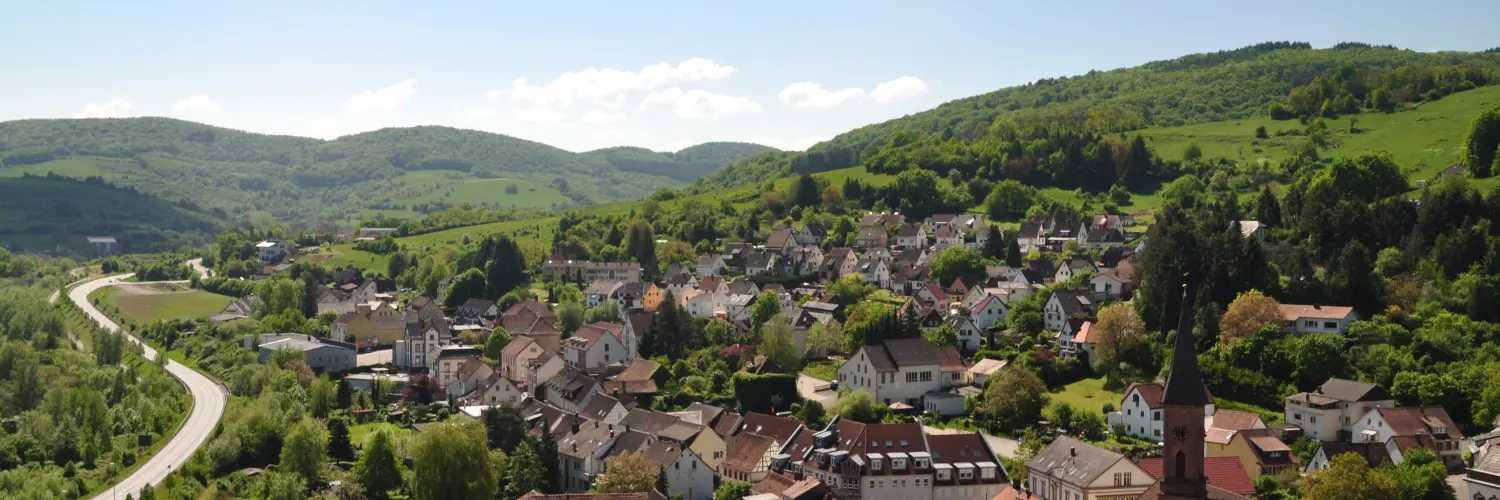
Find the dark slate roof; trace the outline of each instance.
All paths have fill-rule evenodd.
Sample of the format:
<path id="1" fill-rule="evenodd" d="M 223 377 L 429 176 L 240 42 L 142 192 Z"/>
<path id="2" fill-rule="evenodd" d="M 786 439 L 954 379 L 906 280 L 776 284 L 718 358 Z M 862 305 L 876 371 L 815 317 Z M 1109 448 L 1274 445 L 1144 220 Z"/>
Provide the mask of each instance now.
<path id="1" fill-rule="evenodd" d="M 1377 385 L 1336 378 L 1330 378 L 1316 390 L 1317 395 L 1342 401 L 1351 402 L 1377 401 L 1394 399 L 1389 392 Z"/>
<path id="2" fill-rule="evenodd" d="M 1064 483 L 1081 488 L 1086 488 L 1125 456 L 1067 436 L 1060 436 L 1028 462 L 1029 467 L 1046 471 L 1061 470 L 1055 476 L 1059 477 Z"/>

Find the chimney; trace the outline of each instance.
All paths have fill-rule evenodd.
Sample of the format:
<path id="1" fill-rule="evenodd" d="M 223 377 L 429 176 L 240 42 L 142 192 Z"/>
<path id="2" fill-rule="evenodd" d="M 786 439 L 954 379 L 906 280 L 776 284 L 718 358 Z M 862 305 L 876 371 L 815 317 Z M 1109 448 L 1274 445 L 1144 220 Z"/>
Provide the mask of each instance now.
<path id="1" fill-rule="evenodd" d="M 1320 310 L 1321 308 L 1320 304 L 1315 302 L 1313 305 L 1312 305 L 1315 310 Z"/>
<path id="2" fill-rule="evenodd" d="M 575 418 L 571 423 L 571 432 L 576 434 L 576 433 L 580 432 L 580 425 Z M 575 452 L 576 450 L 576 443 L 575 445 Z"/>
<path id="3" fill-rule="evenodd" d="M 1076 451 L 1076 447 L 1070 446 L 1070 448 L 1069 452 L 1071 457 L 1076 457 L 1077 455 Z"/>

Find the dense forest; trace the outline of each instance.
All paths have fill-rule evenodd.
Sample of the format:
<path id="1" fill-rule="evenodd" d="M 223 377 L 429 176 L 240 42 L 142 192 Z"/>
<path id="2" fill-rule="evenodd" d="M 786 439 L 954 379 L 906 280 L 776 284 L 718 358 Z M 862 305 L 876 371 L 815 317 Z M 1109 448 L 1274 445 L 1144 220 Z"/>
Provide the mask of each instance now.
<path id="1" fill-rule="evenodd" d="M 223 227 L 224 213 L 203 213 L 193 202 L 182 200 L 174 203 L 141 193 L 130 187 L 119 187 L 99 178 L 72 179 L 54 176 L 28 176 L 0 180 L 0 246 L 34 250 L 52 250 L 58 246 L 89 254 L 94 250 L 84 240 L 90 236 L 112 236 L 119 242 L 123 251 L 140 253 L 162 251 L 203 244 Z"/>
<path id="2" fill-rule="evenodd" d="M 1276 113 L 1281 119 L 1363 111 L 1386 111 L 1438 99 L 1453 92 L 1495 83 L 1500 73 L 1500 53 L 1420 52 L 1348 42 L 1328 49 L 1314 49 L 1306 43 L 1273 42 L 1209 54 L 1198 54 L 1121 69 L 1091 72 L 1074 77 L 1052 78 L 946 103 L 937 108 L 847 132 L 803 152 L 760 155 L 698 180 L 693 189 L 703 191 L 801 172 L 818 172 L 876 163 L 891 164 L 891 155 L 899 155 L 899 168 L 909 164 L 945 173 L 955 160 L 974 170 L 993 159 L 984 153 L 994 148 L 979 144 L 994 136 L 990 131 L 998 123 L 1007 123 L 1029 140 L 1037 129 L 1058 133 L 1108 135 L 1156 126 L 1170 126 L 1228 120 Z M 1036 165 L 1049 159 L 1025 153 L 1005 156 L 1005 160 Z M 916 155 L 902 149 L 934 150 Z M 1049 185 L 1051 178 L 1030 180 Z"/>
<path id="3" fill-rule="evenodd" d="M 612 161 L 608 155 L 573 153 L 542 144 L 491 133 L 445 127 L 390 128 L 328 140 L 257 134 L 165 118 L 25 120 L 0 123 L 0 168 L 38 173 L 55 172 L 73 177 L 100 176 L 161 198 L 189 200 L 206 209 L 217 209 L 237 217 L 253 212 L 268 212 L 286 221 L 340 220 L 354 210 L 384 207 L 434 191 L 424 186 L 416 193 L 402 188 L 408 181 L 397 179 L 408 172 L 435 170 L 456 173 L 447 184 L 477 179 L 510 178 L 556 188 L 573 205 L 629 199 L 691 179 L 768 149 L 739 143 L 709 143 L 671 154 L 650 153 L 660 161 Z"/>

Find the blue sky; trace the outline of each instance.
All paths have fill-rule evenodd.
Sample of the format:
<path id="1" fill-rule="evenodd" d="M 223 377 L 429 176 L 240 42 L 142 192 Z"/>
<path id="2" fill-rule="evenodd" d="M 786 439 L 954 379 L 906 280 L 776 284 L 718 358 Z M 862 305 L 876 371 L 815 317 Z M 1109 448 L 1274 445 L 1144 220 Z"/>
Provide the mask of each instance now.
<path id="1" fill-rule="evenodd" d="M 1350 39 L 1419 50 L 1477 50 L 1500 45 L 1500 2 L 1491 0 L 1437 1 L 1048 1 L 702 1 L 466 2 L 434 1 L 84 2 L 58 0 L 0 5 L 1 34 L 0 120 L 61 117 L 172 116 L 258 132 L 330 138 L 382 127 L 437 124 L 503 133 L 578 151 L 621 144 L 669 151 L 711 140 L 751 141 L 796 150 L 856 127 L 935 107 L 942 102 L 1036 80 L 1275 40 L 1309 41 L 1320 48 Z"/>

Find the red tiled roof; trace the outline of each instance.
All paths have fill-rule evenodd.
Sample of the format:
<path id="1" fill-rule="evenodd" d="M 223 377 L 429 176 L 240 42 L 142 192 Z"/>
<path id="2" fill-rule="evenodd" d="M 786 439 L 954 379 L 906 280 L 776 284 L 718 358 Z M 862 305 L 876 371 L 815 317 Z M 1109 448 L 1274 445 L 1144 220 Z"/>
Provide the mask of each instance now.
<path id="1" fill-rule="evenodd" d="M 1234 431 L 1257 428 L 1257 423 L 1261 423 L 1263 428 L 1263 423 L 1261 419 L 1258 415 L 1252 413 L 1232 410 L 1217 410 L 1213 417 L 1211 427 L 1221 429 Z"/>
<path id="2" fill-rule="evenodd" d="M 1342 306 L 1323 306 L 1288 304 L 1279 304 L 1280 310 L 1286 321 L 1295 321 L 1301 318 L 1310 318 L 1334 320 L 1341 320 L 1347 317 L 1352 311 L 1352 307 Z"/>
<path id="3" fill-rule="evenodd" d="M 751 488 L 751 492 L 757 494 L 763 494 L 780 495 L 794 484 L 795 480 L 779 473 L 774 472 L 770 472 L 759 482 L 754 484 Z"/>
<path id="4" fill-rule="evenodd" d="M 1091 321 L 1083 321 L 1079 326 L 1074 338 L 1073 342 L 1080 344 L 1092 344 L 1096 342 L 1095 333 L 1093 328 L 1095 324 Z"/>
<path id="5" fill-rule="evenodd" d="M 1132 383 L 1125 392 L 1126 397 L 1129 398 L 1132 392 L 1139 389 L 1141 397 L 1146 403 L 1149 408 L 1160 408 L 1162 405 L 1163 385 L 1155 383 Z"/>
<path id="6" fill-rule="evenodd" d="M 1204 472 L 1211 484 L 1233 493 L 1241 495 L 1252 495 L 1256 492 L 1253 483 L 1239 457 L 1235 456 L 1221 456 L 1219 457 L 1205 457 Z M 1164 458 L 1142 458 L 1137 465 L 1142 469 L 1155 478 L 1159 479 L 1163 477 Z"/>
<path id="7" fill-rule="evenodd" d="M 744 472 L 753 472 L 765 454 L 777 444 L 772 438 L 755 434 L 747 434 L 741 433 L 735 440 L 734 445 L 729 451 L 721 467 Z"/>

